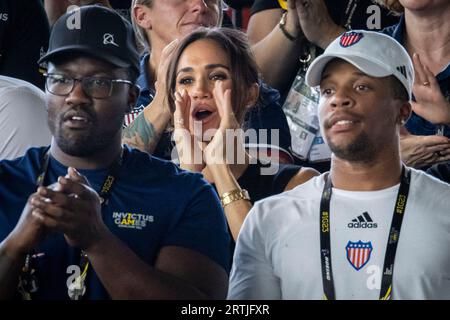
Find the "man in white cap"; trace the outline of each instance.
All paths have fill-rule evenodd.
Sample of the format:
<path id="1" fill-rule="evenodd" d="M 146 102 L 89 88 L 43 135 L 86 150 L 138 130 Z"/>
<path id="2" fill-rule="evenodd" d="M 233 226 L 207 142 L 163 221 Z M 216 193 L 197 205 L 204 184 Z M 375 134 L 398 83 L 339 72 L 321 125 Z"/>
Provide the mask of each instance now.
<path id="1" fill-rule="evenodd" d="M 229 298 L 234 299 L 450 299 L 450 217 L 446 198 L 450 193 L 450 186 L 435 179 L 424 173 L 405 166 L 401 163 L 399 151 L 399 129 L 412 112 L 409 102 L 413 80 L 413 67 L 406 51 L 393 39 L 382 34 L 366 31 L 350 31 L 338 37 L 310 67 L 306 76 L 309 86 L 320 86 L 319 117 L 324 136 L 333 153 L 330 172 L 314 178 L 293 190 L 256 203 L 246 219 L 237 242 L 229 290 Z"/>

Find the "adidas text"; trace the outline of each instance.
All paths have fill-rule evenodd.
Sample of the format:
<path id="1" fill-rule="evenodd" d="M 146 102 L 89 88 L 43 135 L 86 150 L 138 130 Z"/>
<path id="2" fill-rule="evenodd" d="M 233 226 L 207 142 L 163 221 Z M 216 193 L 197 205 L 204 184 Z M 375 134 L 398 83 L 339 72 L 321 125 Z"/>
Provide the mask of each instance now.
<path id="1" fill-rule="evenodd" d="M 348 224 L 348 228 L 378 228 L 377 223 L 359 222 L 353 223 L 355 222 L 351 222 Z"/>

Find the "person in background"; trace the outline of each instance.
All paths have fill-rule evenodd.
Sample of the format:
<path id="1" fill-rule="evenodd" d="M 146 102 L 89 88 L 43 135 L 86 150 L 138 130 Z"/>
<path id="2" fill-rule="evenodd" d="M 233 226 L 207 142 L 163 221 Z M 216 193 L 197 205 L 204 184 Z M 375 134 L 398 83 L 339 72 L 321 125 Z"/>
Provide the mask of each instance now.
<path id="1" fill-rule="evenodd" d="M 256 60 L 261 70 L 263 78 L 267 83 L 280 91 L 282 96 L 286 96 L 294 80 L 296 73 L 302 66 L 299 59 L 305 59 L 312 49 L 308 39 L 314 40 L 319 33 L 328 36 L 313 43 L 317 47 L 313 48 L 317 57 L 330 42 L 347 28 L 379 30 L 398 22 L 398 17 L 389 14 L 388 10 L 379 7 L 375 8 L 372 0 L 319 0 L 309 2 L 298 0 L 287 1 L 283 0 L 255 0 L 253 4 L 247 32 L 255 54 Z"/>
<path id="2" fill-rule="evenodd" d="M 8 159 L 11 160 L 24 155 L 27 149 L 34 147 L 45 146 L 49 144 L 51 140 L 51 134 L 47 125 L 47 114 L 45 104 L 45 95 L 40 89 L 30 83 L 18 79 L 2 76 L 0 76 L 0 160 Z"/>
<path id="3" fill-rule="evenodd" d="M 391 1 L 377 0 L 377 2 L 387 7 L 400 16 L 400 22 L 394 26 L 386 28 L 382 32 L 391 36 L 404 46 L 413 61 L 416 76 L 413 91 L 414 96 L 412 102 L 413 113 L 410 120 L 406 124 L 401 136 L 402 158 L 408 165 L 425 169 L 434 164 L 450 160 L 450 2 L 446 0 L 425 1 L 397 0 Z"/>
<path id="4" fill-rule="evenodd" d="M 441 163 L 433 165 L 433 166 L 428 169 L 427 168 L 427 173 L 445 182 L 450 184 L 450 162 L 444 162 L 446 163 Z"/>
<path id="5" fill-rule="evenodd" d="M 80 7 L 82 6 L 98 4 L 113 9 L 126 19 L 131 22 L 130 10 L 131 4 L 131 0 L 44 0 L 45 11 L 46 11 L 50 25 L 53 25 L 58 18 L 65 13 L 70 6 L 75 5 Z"/>
<path id="6" fill-rule="evenodd" d="M 0 3 L 0 75 L 6 76 L 23 80 L 31 83 L 41 89 L 44 89 L 44 83 L 43 70 L 39 68 L 38 60 L 47 51 L 49 35 L 50 34 L 48 21 L 40 0 L 2 0 Z"/>

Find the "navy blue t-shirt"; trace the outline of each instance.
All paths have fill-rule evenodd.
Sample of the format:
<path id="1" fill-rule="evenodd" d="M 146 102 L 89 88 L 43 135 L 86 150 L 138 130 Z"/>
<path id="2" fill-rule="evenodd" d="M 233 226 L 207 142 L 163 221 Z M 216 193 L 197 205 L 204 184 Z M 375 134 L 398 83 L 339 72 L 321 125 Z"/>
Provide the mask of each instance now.
<path id="1" fill-rule="evenodd" d="M 420 116 L 413 112 L 412 114 L 406 125 L 405 125 L 409 132 L 415 135 L 435 135 L 438 130 L 438 126 L 426 120 Z M 392 37 L 404 46 L 405 24 L 404 16 L 402 15 L 399 23 L 393 26 L 383 29 L 382 32 Z M 436 77 L 440 87 L 441 91 L 446 98 L 450 101 L 450 62 L 443 71 L 441 71 Z M 446 125 L 444 127 L 444 135 L 450 138 L 450 127 Z"/>
<path id="2" fill-rule="evenodd" d="M 179 246 L 194 250 L 207 256 L 229 272 L 229 247 L 230 239 L 221 205 L 212 187 L 198 174 L 185 171 L 168 162 L 125 146 L 124 161 L 111 191 L 108 205 L 102 207 L 103 220 L 109 229 L 144 261 L 152 266 L 161 248 L 165 246 Z M 28 150 L 25 156 L 12 161 L 0 161 L 0 241 L 4 240 L 16 225 L 29 196 L 36 191 L 36 179 L 40 172 L 45 148 L 33 148 Z M 41 299 L 68 299 L 66 282 L 69 276 L 66 269 L 71 265 L 78 265 L 80 261 L 80 250 L 69 246 L 61 233 L 52 233 L 35 249 L 39 290 L 34 298 Z M 86 299 L 107 299 L 110 297 L 91 267 L 86 280 Z M 55 182 L 58 176 L 66 176 L 67 168 L 51 156 L 45 186 Z M 85 175 L 94 189 L 98 191 L 108 173 L 108 168 L 99 170 L 79 170 L 81 174 Z"/>
<path id="3" fill-rule="evenodd" d="M 439 163 L 434 165 L 428 169 L 427 170 L 426 172 L 431 175 L 445 182 L 450 184 L 450 162 L 448 161 L 444 163 Z"/>

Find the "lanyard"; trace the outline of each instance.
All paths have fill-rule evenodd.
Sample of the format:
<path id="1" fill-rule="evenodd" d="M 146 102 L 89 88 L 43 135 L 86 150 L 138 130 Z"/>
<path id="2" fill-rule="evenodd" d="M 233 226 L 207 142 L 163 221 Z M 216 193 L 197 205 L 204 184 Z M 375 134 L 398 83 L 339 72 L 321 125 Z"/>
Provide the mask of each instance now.
<path id="1" fill-rule="evenodd" d="M 410 186 L 411 171 L 402 166 L 401 181 L 396 201 L 385 255 L 382 280 L 379 300 L 390 300 L 392 292 L 392 285 L 395 257 L 401 228 Z M 335 294 L 333 277 L 331 259 L 330 230 L 330 204 L 333 184 L 328 173 L 323 191 L 320 206 L 320 243 L 321 249 L 320 253 L 321 257 L 322 276 L 324 292 L 324 299 L 329 300 L 335 300 Z"/>
<path id="2" fill-rule="evenodd" d="M 344 16 L 342 14 L 340 26 L 344 27 L 345 29 L 350 30 L 352 29 L 351 25 L 354 14 L 356 9 L 359 4 L 359 0 L 349 0 L 346 7 Z"/>
<path id="3" fill-rule="evenodd" d="M 19 290 L 25 300 L 31 300 L 31 293 L 37 292 L 38 288 L 36 274 L 36 269 L 33 263 L 33 259 L 34 255 L 28 254 L 19 280 Z M 102 209 L 107 205 L 111 192 L 112 187 L 116 179 L 123 162 L 123 147 L 121 153 L 114 161 L 109 168 L 109 171 L 102 185 L 99 193 Z M 89 261 L 87 256 L 82 250 L 79 265 L 81 273 L 68 287 L 68 291 L 69 297 L 73 300 L 78 300 L 86 293 L 85 281 L 89 267 Z M 49 147 L 43 157 L 41 163 L 41 171 L 37 178 L 36 183 L 37 186 L 43 186 L 48 171 L 50 156 Z"/>
<path id="4" fill-rule="evenodd" d="M 108 201 L 113 184 L 123 163 L 123 147 L 120 154 L 114 161 L 109 168 L 108 174 L 103 183 L 99 193 L 100 199 L 102 205 L 106 205 Z M 48 148 L 43 157 L 41 164 L 41 172 L 38 177 L 36 182 L 37 186 L 43 186 L 47 173 L 49 164 L 49 159 L 50 157 Z"/>

